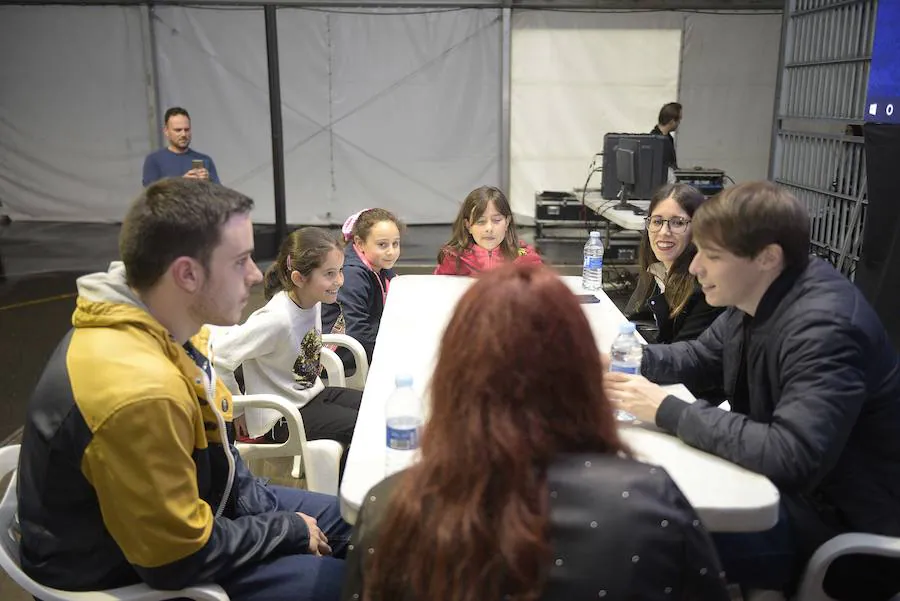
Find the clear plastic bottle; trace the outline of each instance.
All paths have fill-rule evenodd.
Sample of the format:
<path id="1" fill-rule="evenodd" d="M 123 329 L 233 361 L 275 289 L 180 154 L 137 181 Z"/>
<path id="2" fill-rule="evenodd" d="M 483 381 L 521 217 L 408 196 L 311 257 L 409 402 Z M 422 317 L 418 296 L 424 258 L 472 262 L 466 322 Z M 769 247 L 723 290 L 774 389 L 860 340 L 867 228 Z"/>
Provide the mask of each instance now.
<path id="1" fill-rule="evenodd" d="M 421 400 L 413 388 L 413 378 L 405 374 L 398 374 L 395 379 L 396 388 L 387 400 L 385 407 L 386 429 L 386 477 L 406 468 L 413 464 L 417 459 L 420 442 L 420 437 L 424 420 Z"/>
<path id="2" fill-rule="evenodd" d="M 619 334 L 613 342 L 610 352 L 610 371 L 632 374 L 640 374 L 643 351 L 643 346 L 636 336 L 636 325 L 630 321 L 619 325 Z M 621 421 L 634 421 L 635 417 L 626 411 L 616 409 L 616 418 Z"/>
<path id="3" fill-rule="evenodd" d="M 583 261 L 583 278 L 582 285 L 585 290 L 597 290 L 602 289 L 602 272 L 604 248 L 598 231 L 592 231 L 588 240 L 584 248 Z"/>

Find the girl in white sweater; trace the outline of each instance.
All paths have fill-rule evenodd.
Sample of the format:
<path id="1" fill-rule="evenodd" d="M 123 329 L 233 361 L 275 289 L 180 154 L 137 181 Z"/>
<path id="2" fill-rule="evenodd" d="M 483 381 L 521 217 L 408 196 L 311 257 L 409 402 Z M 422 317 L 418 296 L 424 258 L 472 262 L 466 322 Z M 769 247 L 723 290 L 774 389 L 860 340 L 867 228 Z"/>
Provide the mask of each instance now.
<path id="1" fill-rule="evenodd" d="M 343 280 L 342 268 L 344 257 L 340 243 L 328 232 L 318 228 L 308 227 L 291 232 L 283 242 L 276 260 L 265 274 L 265 292 L 268 303 L 250 316 L 244 324 L 219 330 L 213 340 L 215 347 L 214 364 L 222 379 L 234 393 L 240 392 L 233 372 L 242 365 L 246 394 L 271 393 L 293 401 L 300 410 L 308 439 L 334 439 L 346 446 L 351 442 L 362 394 L 359 390 L 325 386 L 319 376 L 322 339 L 321 304 L 335 302 Z M 246 434 L 251 438 L 265 437 L 274 442 L 287 440 L 287 429 L 278 412 L 270 409 L 248 409 L 244 416 Z"/>

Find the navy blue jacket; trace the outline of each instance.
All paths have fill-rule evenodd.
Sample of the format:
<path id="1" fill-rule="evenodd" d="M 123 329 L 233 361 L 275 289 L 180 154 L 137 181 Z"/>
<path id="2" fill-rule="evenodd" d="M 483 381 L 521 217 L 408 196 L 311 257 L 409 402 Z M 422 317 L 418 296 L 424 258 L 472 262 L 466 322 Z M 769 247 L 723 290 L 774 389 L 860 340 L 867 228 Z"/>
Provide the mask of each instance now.
<path id="1" fill-rule="evenodd" d="M 876 313 L 853 284 L 825 262 L 813 258 L 805 267 L 786 271 L 769 287 L 752 318 L 734 307 L 727 310 L 695 340 L 646 347 L 641 371 L 649 380 L 662 384 L 682 382 L 693 390 L 724 386 L 733 410 L 726 413 L 701 400 L 689 405 L 672 396 L 665 398 L 657 413 L 656 424 L 694 446 L 770 478 L 782 494 L 801 554 L 807 555 L 830 537 L 849 530 L 900 537 L 900 388 L 900 359 Z"/>
<path id="2" fill-rule="evenodd" d="M 350 243 L 345 249 L 345 258 L 343 267 L 344 283 L 338 294 L 338 304 L 322 304 L 322 314 L 323 332 L 330 332 L 342 309 L 346 325 L 346 333 L 361 343 L 366 352 L 368 362 L 371 363 L 384 305 L 382 289 L 376 278 L 381 278 L 384 285 L 396 275 L 393 269 L 383 270 L 377 275 L 364 264 Z"/>

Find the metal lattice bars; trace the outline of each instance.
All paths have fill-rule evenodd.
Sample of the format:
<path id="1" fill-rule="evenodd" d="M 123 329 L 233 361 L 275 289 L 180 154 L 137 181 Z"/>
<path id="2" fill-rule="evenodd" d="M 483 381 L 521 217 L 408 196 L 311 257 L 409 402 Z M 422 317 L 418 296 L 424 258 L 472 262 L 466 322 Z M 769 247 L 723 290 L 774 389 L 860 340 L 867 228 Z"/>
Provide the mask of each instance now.
<path id="1" fill-rule="evenodd" d="M 786 48 L 784 99 L 782 117 L 838 119 L 846 120 L 861 119 L 863 113 L 874 29 L 875 0 L 857 0 L 851 3 L 843 2 L 833 8 L 791 14 L 790 25 L 793 29 L 790 47 Z M 815 0 L 798 0 L 798 4 L 813 4 Z"/>
<path id="2" fill-rule="evenodd" d="M 783 152 L 782 176 L 775 180 L 790 189 L 810 210 L 811 242 L 816 249 L 835 260 L 845 242 L 849 243 L 847 255 L 854 263 L 858 257 L 862 236 L 866 202 L 863 197 L 861 213 L 856 220 L 852 219 L 853 208 L 864 191 L 864 153 L 861 139 L 808 134 L 797 132 L 782 132 Z"/>
<path id="3" fill-rule="evenodd" d="M 809 208 L 812 251 L 831 260 L 852 275 L 860 251 L 866 212 L 864 143 L 859 125 L 863 120 L 878 0 L 786 0 L 786 27 L 781 88 L 772 166 L 774 180 L 789 188 Z"/>

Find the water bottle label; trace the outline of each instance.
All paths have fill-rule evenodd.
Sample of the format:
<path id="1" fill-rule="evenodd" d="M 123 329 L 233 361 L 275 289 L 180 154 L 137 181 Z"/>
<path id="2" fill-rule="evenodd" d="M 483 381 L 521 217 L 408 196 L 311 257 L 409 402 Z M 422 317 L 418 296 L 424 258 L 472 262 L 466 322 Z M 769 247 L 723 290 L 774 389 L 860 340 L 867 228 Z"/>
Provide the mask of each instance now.
<path id="1" fill-rule="evenodd" d="M 610 367 L 610 372 L 618 372 L 622 373 L 638 375 L 640 368 L 638 365 L 620 364 L 613 363 Z"/>
<path id="2" fill-rule="evenodd" d="M 603 257 L 584 257 L 583 268 L 588 269 L 602 269 L 603 261 Z"/>
<path id="3" fill-rule="evenodd" d="M 410 428 L 395 428 L 387 425 L 386 445 L 389 449 L 401 451 L 410 451 L 419 449 L 420 427 Z"/>

